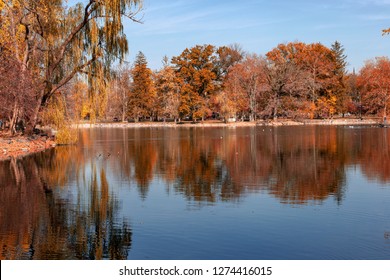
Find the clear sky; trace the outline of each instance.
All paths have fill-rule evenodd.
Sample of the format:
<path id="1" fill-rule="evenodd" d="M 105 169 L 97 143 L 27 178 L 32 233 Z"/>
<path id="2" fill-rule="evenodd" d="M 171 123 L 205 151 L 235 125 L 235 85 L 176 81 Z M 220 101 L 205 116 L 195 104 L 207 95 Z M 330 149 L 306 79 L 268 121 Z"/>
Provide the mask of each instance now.
<path id="1" fill-rule="evenodd" d="M 366 60 L 381 56 L 390 56 L 390 36 L 382 36 L 382 29 L 390 27 L 390 0 L 290 0 L 222 0 L 144 0 L 144 7 L 140 15 L 144 24 L 138 24 L 127 21 L 125 29 L 130 46 L 130 53 L 127 60 L 132 62 L 136 54 L 141 51 L 146 55 L 149 65 L 152 69 L 160 69 L 163 56 L 166 55 L 170 58 L 180 54 L 185 48 L 189 48 L 198 44 L 211 44 L 217 46 L 239 43 L 245 51 L 262 55 L 281 43 L 300 41 L 307 43 L 320 42 L 329 47 L 336 39 L 344 46 L 349 64 L 348 69 L 360 69 Z"/>

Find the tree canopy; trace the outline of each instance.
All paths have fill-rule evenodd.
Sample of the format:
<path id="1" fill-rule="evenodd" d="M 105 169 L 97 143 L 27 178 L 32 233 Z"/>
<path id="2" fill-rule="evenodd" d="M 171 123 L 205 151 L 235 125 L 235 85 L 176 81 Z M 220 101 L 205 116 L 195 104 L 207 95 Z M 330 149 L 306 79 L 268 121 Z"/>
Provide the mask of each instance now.
<path id="1" fill-rule="evenodd" d="M 291 42 L 277 45 L 265 54 L 246 53 L 238 44 L 217 47 L 209 44 L 199 45 L 184 49 L 180 54 L 169 59 L 165 57 L 163 67 L 154 71 L 149 68 L 146 56 L 140 51 L 133 65 L 119 66 L 130 48 L 123 27 L 125 19 L 139 23 L 137 14 L 142 8 L 142 0 L 81 1 L 71 7 L 63 0 L 48 1 L 35 0 L 0 0 L 0 76 L 0 118 L 6 120 L 14 134 L 17 123 L 23 120 L 29 132 L 40 121 L 59 128 L 72 117 L 89 119 L 93 121 L 111 118 L 124 121 L 128 119 L 141 120 L 188 119 L 194 121 L 220 116 L 223 120 L 234 119 L 248 120 L 286 118 L 332 118 L 336 115 L 359 112 L 385 115 L 388 107 L 386 88 L 387 58 L 383 58 L 367 63 L 358 74 L 349 74 L 347 70 L 347 57 L 341 43 L 336 41 L 329 47 L 319 43 Z M 50 116 L 65 115 L 50 121 Z"/>
<path id="2" fill-rule="evenodd" d="M 34 0 L 0 0 L 0 9 L 2 29 L 0 35 L 0 50 L 18 61 L 21 66 L 22 74 L 26 71 L 32 74 L 37 82 L 36 93 L 36 105 L 29 118 L 30 127 L 34 126 L 37 120 L 40 109 L 46 106 L 52 96 L 58 92 L 78 74 L 83 73 L 89 77 L 90 95 L 94 95 L 109 74 L 113 62 L 119 59 L 123 59 L 128 49 L 128 43 L 124 32 L 123 23 L 125 18 L 138 22 L 136 15 L 142 5 L 142 0 L 122 0 L 96 1 L 92 0 L 80 2 L 69 8 L 66 2 L 61 0 L 50 1 Z M 15 101 L 15 107 L 18 112 L 20 105 Z"/>

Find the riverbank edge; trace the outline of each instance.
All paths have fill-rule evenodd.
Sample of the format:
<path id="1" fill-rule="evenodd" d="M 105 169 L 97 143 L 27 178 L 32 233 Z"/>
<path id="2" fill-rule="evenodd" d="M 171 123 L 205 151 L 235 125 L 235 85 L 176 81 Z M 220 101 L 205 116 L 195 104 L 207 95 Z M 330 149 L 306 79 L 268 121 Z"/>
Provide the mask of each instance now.
<path id="1" fill-rule="evenodd" d="M 298 121 L 285 119 L 286 120 L 246 122 L 231 122 L 227 123 L 216 121 L 208 121 L 195 123 L 191 122 L 173 123 L 175 122 L 145 122 L 131 123 L 125 122 L 103 123 L 80 123 L 72 125 L 75 128 L 137 128 L 146 127 L 156 128 L 173 127 L 177 128 L 182 127 L 243 127 L 266 126 L 278 127 L 279 126 L 301 126 L 305 125 L 338 126 L 380 125 L 381 123 L 380 119 L 340 119 L 318 120 L 306 120 Z"/>
<path id="2" fill-rule="evenodd" d="M 56 146 L 56 142 L 51 139 L 47 139 L 47 137 L 33 137 L 17 135 L 17 136 L 0 135 L 0 161 L 5 161 L 14 159 L 18 159 L 53 148 Z"/>
<path id="3" fill-rule="evenodd" d="M 349 119 L 310 120 L 294 121 L 296 120 L 281 119 L 274 121 L 239 122 L 234 122 L 226 123 L 218 121 L 208 121 L 196 123 L 186 122 L 182 123 L 166 122 L 148 122 L 130 123 L 126 122 L 104 123 L 81 123 L 73 124 L 72 127 L 77 129 L 92 128 L 172 128 L 188 127 L 186 128 L 197 127 L 201 128 L 216 127 L 245 127 L 268 126 L 272 127 L 287 126 L 299 126 L 308 125 L 312 126 L 316 125 L 327 126 L 354 126 L 377 125 L 381 125 L 381 119 L 377 118 L 363 119 L 354 119 Z M 18 136 L 12 137 L 0 135 L 0 161 L 10 160 L 13 158 L 17 159 L 47 150 L 56 146 L 56 142 L 43 137 L 39 137 L 35 139 L 25 136 Z"/>

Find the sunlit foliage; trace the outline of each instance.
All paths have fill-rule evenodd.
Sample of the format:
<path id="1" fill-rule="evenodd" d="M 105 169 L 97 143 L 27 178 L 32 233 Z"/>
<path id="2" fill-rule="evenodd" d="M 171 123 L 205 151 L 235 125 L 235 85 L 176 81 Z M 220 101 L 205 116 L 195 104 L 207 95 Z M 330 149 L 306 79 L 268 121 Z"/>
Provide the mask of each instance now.
<path id="1" fill-rule="evenodd" d="M 360 74 L 357 81 L 360 91 L 362 95 L 362 100 L 363 106 L 365 106 L 368 113 L 375 114 L 381 114 L 385 118 L 387 114 L 390 103 L 390 60 L 386 57 L 381 57 L 370 61 L 366 62 L 365 66 L 361 69 Z"/>
<path id="2" fill-rule="evenodd" d="M 106 96 L 105 88 L 112 64 L 119 59 L 123 59 L 128 49 L 128 43 L 123 28 L 124 18 L 137 21 L 136 14 L 142 5 L 142 0 L 83 1 L 71 7 L 64 1 L 60 0 L 52 1 L 30 0 L 8 0 L 1 1 L 0 10 L 1 17 L 0 50 L 19 62 L 22 72 L 27 71 L 37 80 L 36 95 L 37 103 L 28 124 L 31 129 L 36 124 L 39 111 L 45 108 L 52 96 L 68 83 L 77 75 L 87 74 L 90 89 L 89 93 L 91 117 L 99 118 L 102 114 Z M 18 112 L 20 105 L 14 111 Z M 94 95 L 103 95 L 103 97 L 98 97 Z"/>

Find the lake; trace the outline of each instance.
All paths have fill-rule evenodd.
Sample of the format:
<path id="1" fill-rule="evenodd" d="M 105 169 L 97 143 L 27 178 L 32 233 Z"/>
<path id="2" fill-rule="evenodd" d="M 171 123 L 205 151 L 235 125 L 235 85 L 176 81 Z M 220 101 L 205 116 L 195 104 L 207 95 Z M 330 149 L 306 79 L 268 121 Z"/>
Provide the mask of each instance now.
<path id="1" fill-rule="evenodd" d="M 269 127 L 214 128 L 193 127 L 171 128 L 95 128 L 80 130 L 80 142 L 75 146 L 59 147 L 20 159 L 0 162 L 0 259 L 179 259 L 184 260 L 245 259 L 319 259 L 390 259 L 390 129 L 371 127 L 325 126 Z"/>

